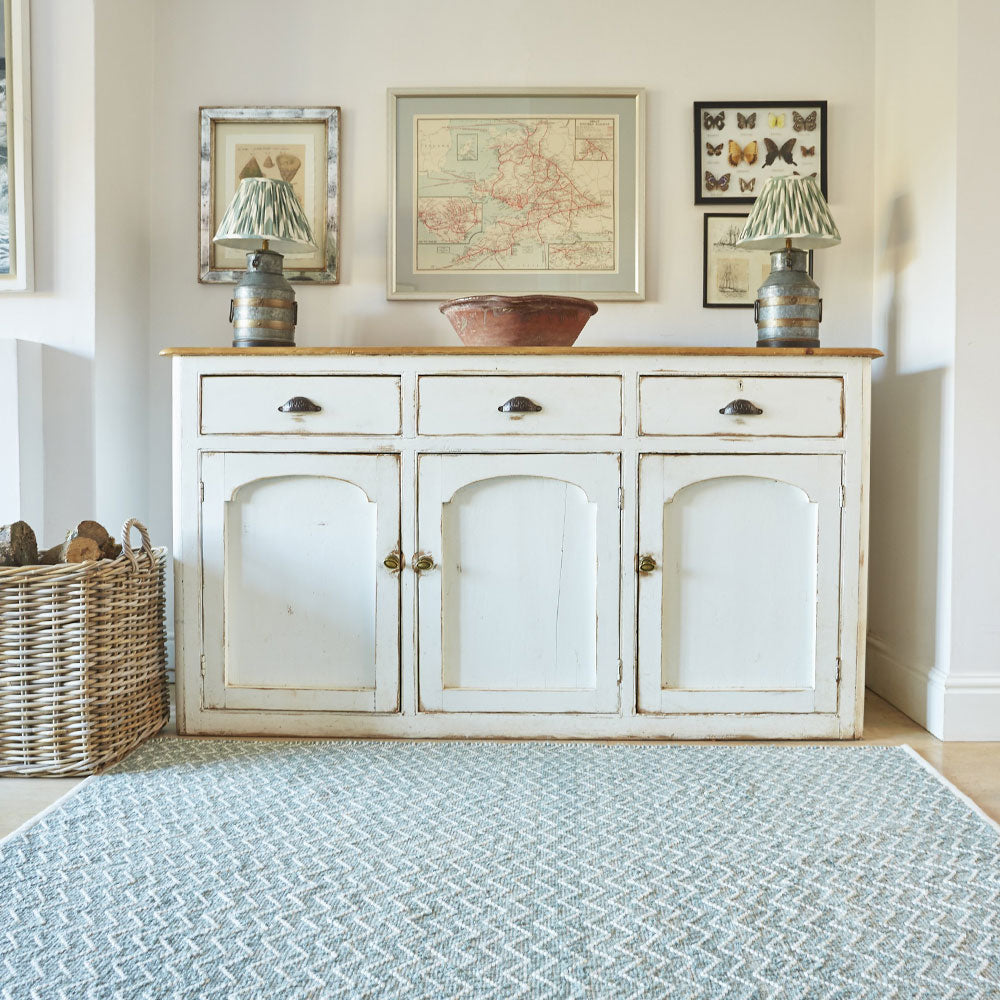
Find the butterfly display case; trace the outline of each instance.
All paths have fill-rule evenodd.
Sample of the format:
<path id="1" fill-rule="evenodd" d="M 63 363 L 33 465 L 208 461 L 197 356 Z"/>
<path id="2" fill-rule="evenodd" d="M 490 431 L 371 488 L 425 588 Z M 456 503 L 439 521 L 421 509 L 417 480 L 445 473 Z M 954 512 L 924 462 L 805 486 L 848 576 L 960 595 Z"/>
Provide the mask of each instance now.
<path id="1" fill-rule="evenodd" d="M 816 174 L 823 194 L 827 197 L 827 101 L 714 102 L 694 101 L 694 178 L 695 204 L 709 204 L 721 201 L 738 204 L 751 204 L 769 176 Z"/>

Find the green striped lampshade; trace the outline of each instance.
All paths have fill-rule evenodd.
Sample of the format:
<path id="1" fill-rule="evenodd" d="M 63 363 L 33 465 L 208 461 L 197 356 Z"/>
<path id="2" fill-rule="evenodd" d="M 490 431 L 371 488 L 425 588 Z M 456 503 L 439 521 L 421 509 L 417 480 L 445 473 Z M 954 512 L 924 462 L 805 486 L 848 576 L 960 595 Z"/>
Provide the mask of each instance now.
<path id="1" fill-rule="evenodd" d="M 788 239 L 796 249 L 808 250 L 832 246 L 841 243 L 841 238 L 815 176 L 775 176 L 767 180 L 754 204 L 737 245 L 752 249 L 775 250 L 784 248 Z"/>
<path id="2" fill-rule="evenodd" d="M 270 249 L 280 253 L 300 253 L 315 247 L 309 223 L 289 183 L 283 180 L 251 177 L 242 179 L 213 239 L 215 243 L 248 250 L 260 249 L 262 240 L 268 240 Z"/>

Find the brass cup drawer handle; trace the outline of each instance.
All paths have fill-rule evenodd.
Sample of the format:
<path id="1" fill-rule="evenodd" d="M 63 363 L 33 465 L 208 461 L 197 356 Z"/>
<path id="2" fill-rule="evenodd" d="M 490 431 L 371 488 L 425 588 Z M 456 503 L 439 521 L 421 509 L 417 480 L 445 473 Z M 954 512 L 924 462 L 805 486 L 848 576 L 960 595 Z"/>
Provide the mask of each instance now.
<path id="1" fill-rule="evenodd" d="M 413 568 L 417 573 L 431 570 L 435 566 L 433 558 L 428 555 L 420 554 L 413 557 Z"/>
<path id="2" fill-rule="evenodd" d="M 637 567 L 639 572 L 645 574 L 652 573 L 657 567 L 656 559 L 649 555 L 644 555 L 639 557 Z"/>
<path id="3" fill-rule="evenodd" d="M 395 551 L 387 555 L 383 561 L 383 565 L 389 570 L 394 573 L 399 572 L 402 568 L 402 553 Z"/>
<path id="4" fill-rule="evenodd" d="M 761 415 L 764 411 L 748 400 L 744 399 L 735 399 L 719 410 L 719 414 L 730 416 L 736 415 L 740 416 Z"/>
<path id="5" fill-rule="evenodd" d="M 498 407 L 498 412 L 509 414 L 536 413 L 542 411 L 542 406 L 536 403 L 527 397 L 523 396 L 515 396 L 505 402 Z"/>
<path id="6" fill-rule="evenodd" d="M 306 397 L 300 396 L 294 396 L 278 407 L 279 412 L 286 413 L 311 413 L 320 412 L 322 407 Z"/>

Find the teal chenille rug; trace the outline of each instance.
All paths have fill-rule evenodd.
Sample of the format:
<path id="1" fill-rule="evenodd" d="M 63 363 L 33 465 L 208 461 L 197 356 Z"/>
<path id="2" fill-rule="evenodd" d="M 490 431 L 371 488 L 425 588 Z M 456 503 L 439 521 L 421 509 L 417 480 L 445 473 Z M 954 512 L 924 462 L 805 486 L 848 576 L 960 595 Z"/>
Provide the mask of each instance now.
<path id="1" fill-rule="evenodd" d="M 917 1000 L 1000 997 L 1000 838 L 996 829 L 905 749 L 863 747 L 697 747 L 570 744 L 235 741 L 165 738 L 152 741 L 111 772 L 87 782 L 77 793 L 0 845 L 0 995 L 7 1000 L 174 1000 L 364 1000 L 565 998 L 705 1000 Z"/>

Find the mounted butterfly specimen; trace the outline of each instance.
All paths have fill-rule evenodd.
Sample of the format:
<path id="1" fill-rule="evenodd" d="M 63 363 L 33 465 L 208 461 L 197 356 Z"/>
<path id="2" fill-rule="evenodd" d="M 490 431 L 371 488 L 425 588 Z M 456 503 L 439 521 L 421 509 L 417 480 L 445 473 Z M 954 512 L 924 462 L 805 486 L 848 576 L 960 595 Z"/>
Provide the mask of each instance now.
<path id="1" fill-rule="evenodd" d="M 705 186 L 708 191 L 712 191 L 717 189 L 723 192 L 728 191 L 731 174 L 727 173 L 717 178 L 713 175 L 711 171 L 705 170 Z"/>
<path id="2" fill-rule="evenodd" d="M 786 164 L 797 165 L 793 157 L 796 142 L 795 138 L 788 139 L 780 148 L 775 142 L 768 138 L 765 138 L 765 161 L 763 166 L 770 166 L 780 157 Z"/>
<path id="3" fill-rule="evenodd" d="M 694 188 L 694 203 L 711 205 L 723 201 L 749 205 L 757 198 L 771 174 L 791 175 L 795 170 L 805 174 L 816 170 L 822 193 L 826 196 L 828 149 L 828 101 L 800 98 L 757 100 L 747 93 L 736 102 L 713 99 L 693 102 L 693 143 L 688 148 L 693 154 L 694 166 L 687 183 Z M 763 180 L 756 181 L 763 171 Z"/>
<path id="4" fill-rule="evenodd" d="M 814 131 L 817 126 L 817 110 L 814 109 L 810 114 L 804 117 L 797 111 L 792 111 L 793 123 L 793 128 L 796 132 L 807 131 Z"/>
<path id="5" fill-rule="evenodd" d="M 749 165 L 754 164 L 758 158 L 758 145 L 757 141 L 752 141 L 742 148 L 739 143 L 729 139 L 728 150 L 728 155 L 727 159 L 731 166 L 738 167 L 742 159 Z"/>

